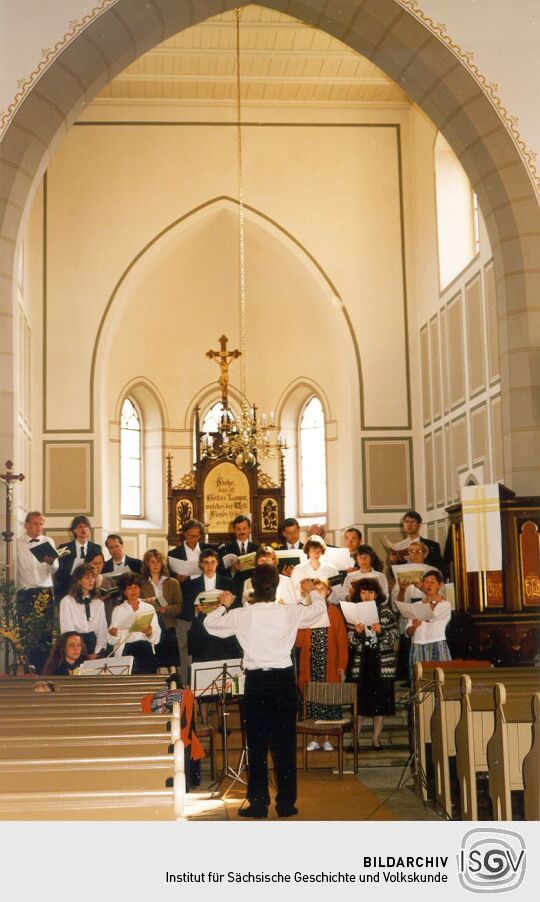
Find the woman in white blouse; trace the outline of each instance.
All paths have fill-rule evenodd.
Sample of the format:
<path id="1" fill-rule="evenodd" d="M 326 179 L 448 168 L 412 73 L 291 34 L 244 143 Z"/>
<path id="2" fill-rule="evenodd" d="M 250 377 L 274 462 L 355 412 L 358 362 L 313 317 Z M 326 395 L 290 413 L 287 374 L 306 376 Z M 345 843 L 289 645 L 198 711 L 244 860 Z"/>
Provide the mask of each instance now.
<path id="1" fill-rule="evenodd" d="M 276 602 L 283 604 L 294 604 L 298 603 L 300 599 L 295 591 L 291 578 L 280 573 L 278 587 L 276 593 Z M 269 546 L 261 545 L 256 552 L 255 561 L 255 566 L 262 564 L 269 564 L 278 568 L 278 559 L 273 549 Z M 245 581 L 243 589 L 243 604 L 247 604 L 250 595 L 253 590 L 251 578 Z"/>
<path id="2" fill-rule="evenodd" d="M 99 597 L 95 587 L 96 575 L 92 565 L 83 562 L 72 574 L 69 593 L 61 599 L 59 612 L 61 633 L 76 632 L 83 635 L 89 659 L 95 659 L 107 647 L 107 627 L 104 604 Z"/>
<path id="3" fill-rule="evenodd" d="M 296 595 L 302 595 L 313 589 L 312 581 L 317 580 L 325 580 L 339 575 L 337 568 L 330 564 L 322 563 L 321 559 L 327 549 L 323 539 L 317 536 L 311 536 L 305 544 L 303 550 L 308 557 L 308 563 L 298 565 L 292 570 L 291 578 Z"/>
<path id="4" fill-rule="evenodd" d="M 125 597 L 125 601 L 113 609 L 109 631 L 109 643 L 114 646 L 114 656 L 130 655 L 134 657 L 132 674 L 151 674 L 156 672 L 156 661 L 154 649 L 161 637 L 161 630 L 155 610 L 152 604 L 141 600 L 140 595 L 143 584 L 142 578 L 137 574 L 127 571 L 120 576 L 118 583 Z M 132 633 L 132 627 L 137 618 L 152 614 L 149 625 Z"/>
<path id="5" fill-rule="evenodd" d="M 430 620 L 423 620 L 419 618 L 408 619 L 405 634 L 412 639 L 409 663 L 409 675 L 412 683 L 415 662 L 438 661 L 447 661 L 452 659 L 445 635 L 446 628 L 451 616 L 451 605 L 443 596 L 443 577 L 439 571 L 431 569 L 424 574 L 421 586 L 422 597 L 420 600 L 425 604 L 429 604 L 434 615 Z"/>

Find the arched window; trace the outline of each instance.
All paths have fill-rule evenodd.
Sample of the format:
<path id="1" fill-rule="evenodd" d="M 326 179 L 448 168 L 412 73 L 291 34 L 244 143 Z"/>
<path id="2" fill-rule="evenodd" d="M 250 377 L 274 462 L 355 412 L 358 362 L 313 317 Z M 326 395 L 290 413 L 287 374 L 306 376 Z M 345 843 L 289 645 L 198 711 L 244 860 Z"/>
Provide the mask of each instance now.
<path id="1" fill-rule="evenodd" d="M 440 283 L 441 291 L 467 266 L 478 251 L 477 237 L 477 209 L 475 212 L 475 196 L 467 176 L 459 160 L 444 137 L 439 133 L 436 138 L 434 151 L 437 227 Z"/>
<path id="2" fill-rule="evenodd" d="M 121 488 L 121 517 L 143 517 L 142 502 L 142 426 L 140 414 L 132 401 L 126 397 L 121 410 L 120 449 Z"/>
<path id="3" fill-rule="evenodd" d="M 327 513 L 326 454 L 324 413 L 320 400 L 314 395 L 304 408 L 300 420 L 300 439 L 299 443 L 300 453 L 300 512 L 302 516 Z"/>
<path id="4" fill-rule="evenodd" d="M 219 432 L 223 408 L 222 402 L 218 401 L 213 404 L 207 412 L 202 420 L 200 428 L 202 433 L 208 433 Z M 227 418 L 232 419 L 232 415 L 229 409 Z"/>

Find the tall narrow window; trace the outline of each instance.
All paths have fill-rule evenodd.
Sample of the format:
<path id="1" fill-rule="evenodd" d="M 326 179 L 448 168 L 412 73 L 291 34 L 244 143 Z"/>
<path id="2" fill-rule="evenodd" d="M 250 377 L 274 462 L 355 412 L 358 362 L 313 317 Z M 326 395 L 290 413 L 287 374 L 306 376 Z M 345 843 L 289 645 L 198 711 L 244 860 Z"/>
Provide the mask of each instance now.
<path id="1" fill-rule="evenodd" d="M 205 415 L 201 424 L 201 432 L 206 433 L 212 433 L 219 432 L 223 408 L 222 402 L 219 401 L 214 403 Z M 228 419 L 232 419 L 230 413 L 228 410 Z"/>
<path id="2" fill-rule="evenodd" d="M 302 515 L 309 515 L 326 513 L 327 507 L 326 460 L 325 431 L 324 414 L 320 400 L 313 396 L 304 409 L 300 421 L 300 506 Z"/>
<path id="3" fill-rule="evenodd" d="M 122 405 L 120 438 L 121 450 L 121 517 L 142 517 L 142 435 L 141 418 L 131 399 L 127 398 Z"/>

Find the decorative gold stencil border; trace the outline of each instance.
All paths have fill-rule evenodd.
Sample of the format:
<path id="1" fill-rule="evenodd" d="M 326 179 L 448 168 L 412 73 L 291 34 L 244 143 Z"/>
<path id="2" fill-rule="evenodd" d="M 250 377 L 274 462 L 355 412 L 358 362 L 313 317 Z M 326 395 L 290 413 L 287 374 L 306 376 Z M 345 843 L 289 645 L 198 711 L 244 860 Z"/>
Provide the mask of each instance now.
<path id="1" fill-rule="evenodd" d="M 424 12 L 415 0 L 396 0 L 402 7 L 414 15 L 428 30 L 442 41 L 466 67 L 486 94 L 514 140 L 522 159 L 529 171 L 536 194 L 540 197 L 540 174 L 536 167 L 537 153 L 528 148 L 518 129 L 519 117 L 510 114 L 498 95 L 499 87 L 497 83 L 488 81 L 474 62 L 474 53 L 469 50 L 465 50 L 455 43 L 448 33 L 446 23 L 436 23 L 428 16 Z"/>
<path id="2" fill-rule="evenodd" d="M 63 38 L 51 48 L 44 48 L 41 53 L 41 59 L 36 68 L 27 76 L 17 81 L 18 91 L 9 107 L 0 116 L 0 137 L 9 124 L 16 111 L 34 84 L 60 53 L 89 23 L 100 15 L 109 7 L 115 4 L 118 0 L 101 0 L 92 10 L 79 20 L 72 19 L 68 22 L 70 30 L 64 34 Z"/>

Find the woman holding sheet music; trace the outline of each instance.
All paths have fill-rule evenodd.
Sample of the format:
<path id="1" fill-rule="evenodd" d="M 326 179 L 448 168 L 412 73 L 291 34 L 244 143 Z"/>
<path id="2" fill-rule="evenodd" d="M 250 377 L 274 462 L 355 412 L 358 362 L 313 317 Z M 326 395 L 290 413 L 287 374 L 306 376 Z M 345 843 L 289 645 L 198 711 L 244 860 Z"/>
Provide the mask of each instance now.
<path id="1" fill-rule="evenodd" d="M 349 572 L 346 577 L 343 584 L 343 592 L 349 597 L 353 585 L 356 580 L 360 578 L 373 578 L 378 580 L 383 594 L 388 597 L 389 592 L 387 579 L 383 572 L 383 564 L 373 548 L 366 544 L 360 544 L 353 555 L 356 567 L 356 569 Z"/>
<path id="2" fill-rule="evenodd" d="M 118 583 L 126 600 L 113 609 L 109 631 L 109 643 L 114 646 L 114 656 L 132 655 L 134 659 L 132 674 L 152 674 L 156 672 L 156 657 L 153 650 L 161 638 L 161 630 L 153 605 L 140 599 L 143 582 L 142 578 L 137 574 L 127 571 L 120 576 Z"/>
<path id="3" fill-rule="evenodd" d="M 276 594 L 276 602 L 284 604 L 294 604 L 298 603 L 300 599 L 295 591 L 291 578 L 281 573 L 279 576 L 279 582 Z M 255 557 L 255 566 L 262 564 L 269 564 L 278 568 L 278 559 L 274 549 L 269 546 L 261 545 L 257 550 Z M 243 604 L 247 604 L 250 594 L 253 590 L 251 578 L 245 581 L 243 589 Z"/>
<path id="4" fill-rule="evenodd" d="M 142 587 L 141 598 L 154 606 L 161 629 L 161 640 L 155 648 L 156 662 L 156 667 L 179 667 L 180 660 L 176 629 L 176 621 L 182 609 L 182 592 L 179 582 L 175 579 L 170 577 L 165 556 L 157 549 L 149 549 L 144 556 L 141 568 L 141 576 L 144 582 Z"/>
<path id="5" fill-rule="evenodd" d="M 380 740 L 384 717 L 395 715 L 394 684 L 396 672 L 396 658 L 394 649 L 398 636 L 396 619 L 377 579 L 361 578 L 353 583 L 351 601 L 360 604 L 370 601 L 376 601 L 379 622 L 368 626 L 362 622 L 356 624 L 348 636 L 351 651 L 348 678 L 358 684 L 358 729 L 360 734 L 363 717 L 373 717 L 373 731 L 372 748 L 378 750 L 382 748 Z"/>
<path id="6" fill-rule="evenodd" d="M 330 564 L 322 563 L 321 559 L 326 551 L 326 545 L 323 539 L 318 536 L 311 536 L 305 544 L 303 550 L 308 558 L 307 563 L 294 566 L 291 577 L 295 591 L 300 594 L 308 594 L 313 588 L 311 582 L 317 579 L 322 580 L 332 578 L 339 575 L 337 568 Z"/>
<path id="7" fill-rule="evenodd" d="M 443 596 L 443 576 L 438 570 L 430 569 L 425 572 L 421 583 L 422 603 L 430 605 L 433 614 L 429 620 L 414 618 L 408 619 L 405 633 L 412 639 L 410 654 L 409 676 L 412 684 L 414 667 L 415 662 L 438 661 L 447 661 L 452 659 L 446 639 L 446 627 L 451 617 L 451 605 Z M 407 592 L 404 599 L 407 600 Z"/>

